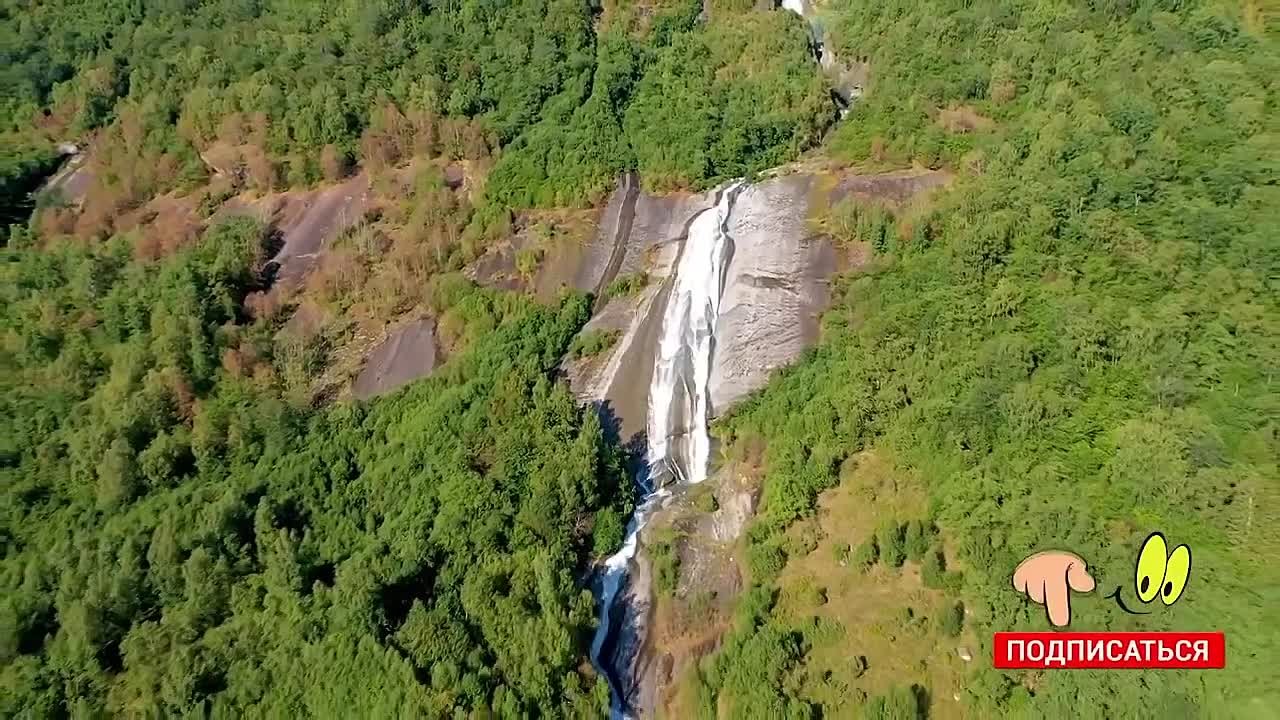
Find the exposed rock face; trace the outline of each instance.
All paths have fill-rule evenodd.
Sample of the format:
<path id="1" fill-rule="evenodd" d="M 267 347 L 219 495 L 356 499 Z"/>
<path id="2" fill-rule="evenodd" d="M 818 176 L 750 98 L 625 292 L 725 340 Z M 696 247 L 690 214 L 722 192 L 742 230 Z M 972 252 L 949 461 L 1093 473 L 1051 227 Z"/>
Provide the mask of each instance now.
<path id="1" fill-rule="evenodd" d="M 352 388 L 353 395 L 362 399 L 394 390 L 416 379 L 430 374 L 437 364 L 437 349 L 435 339 L 435 322 L 430 319 L 421 319 L 402 326 L 393 331 L 390 336 L 373 350 Z"/>
<path id="2" fill-rule="evenodd" d="M 796 360 L 818 337 L 818 317 L 829 301 L 828 281 L 838 266 L 836 250 L 809 225 L 811 213 L 845 198 L 896 203 L 947 181 L 944 175 L 920 170 L 869 176 L 842 176 L 821 172 L 779 175 L 747 188 L 738 195 L 724 225 L 734 247 L 721 294 L 708 390 L 713 414 L 718 414 L 766 383 L 772 371 Z M 599 657 L 628 713 L 651 718 L 682 671 L 718 644 L 723 627 L 694 628 L 679 619 L 688 598 L 709 593 L 727 610 L 741 583 L 732 549 L 754 511 L 755 495 L 718 487 L 719 510 L 707 516 L 687 508 L 661 511 L 640 534 L 641 551 L 632 560 L 624 591 L 617 593 L 611 614 L 615 625 Z M 571 385 L 581 400 L 595 404 L 612 430 L 643 457 L 647 441 L 644 430 L 656 350 L 675 268 L 692 220 L 714 203 L 715 194 L 656 197 L 637 190 L 624 178 L 605 211 L 597 236 L 583 253 L 577 286 L 599 290 L 621 274 L 645 271 L 651 283 L 632 297 L 615 298 L 598 308 L 587 329 L 617 330 L 621 336 L 612 349 L 592 359 L 565 364 Z M 675 528 L 680 532 L 681 585 L 674 600 L 659 607 L 654 620 L 649 565 L 642 548 L 657 527 Z"/>
<path id="3" fill-rule="evenodd" d="M 829 240 L 810 225 L 811 215 L 845 198 L 898 203 L 948 180 L 944 174 L 916 170 L 867 176 L 794 168 L 792 174 L 780 174 L 747 187 L 734 199 L 723 225 L 732 247 L 720 294 L 707 390 L 713 415 L 720 413 L 767 382 L 772 371 L 795 361 L 818 338 L 818 317 L 830 300 L 828 281 L 843 262 Z M 591 239 L 545 257 L 534 278 L 512 279 L 515 254 L 526 244 L 518 235 L 508 247 L 496 249 L 467 269 L 472 278 L 488 285 L 536 290 L 564 285 L 598 294 L 595 312 L 585 330 L 615 331 L 619 338 L 609 350 L 587 359 L 565 361 L 563 368 L 578 399 L 599 409 L 607 432 L 630 448 L 635 458 L 646 458 L 648 404 L 663 321 L 692 221 L 716 203 L 719 192 L 654 196 L 639 189 L 636 178 L 624 175 L 596 222 L 597 232 Z M 718 511 L 707 515 L 674 500 L 639 534 L 640 552 L 633 557 L 609 613 L 610 630 L 597 655 L 627 713 L 649 718 L 659 710 L 680 674 L 718 644 L 741 580 L 733 549 L 755 509 L 755 491 L 717 486 Z M 675 598 L 656 607 L 651 589 L 651 568 L 643 550 L 655 527 L 676 528 L 680 535 L 681 583 Z M 620 276 L 641 273 L 648 277 L 648 285 L 633 294 L 604 300 L 601 292 Z M 691 599 L 703 603 L 709 592 L 724 623 L 697 627 Z"/>
<path id="4" fill-rule="evenodd" d="M 610 351 L 586 363 L 572 363 L 566 368 L 572 386 L 581 401 L 597 404 L 623 442 L 638 441 L 645 427 L 647 398 L 669 278 L 691 221 L 700 212 L 712 206 L 713 194 L 654 196 L 622 184 L 609 203 L 598 234 L 582 257 L 588 259 L 579 273 L 582 290 L 605 289 L 617 276 L 643 272 L 649 276 L 648 286 L 632 296 L 614 298 L 599 308 L 586 329 L 617 330 L 621 337 Z M 620 197 L 635 198 L 627 204 L 621 203 Z M 615 209 L 622 211 L 615 216 L 609 212 Z"/>
<path id="5" fill-rule="evenodd" d="M 226 202 L 213 216 L 212 223 L 231 216 L 253 216 L 276 232 L 279 248 L 271 260 L 277 267 L 275 281 L 291 288 L 298 286 L 316 263 L 322 251 L 343 232 L 362 220 L 370 204 L 371 185 L 368 174 L 360 172 L 341 183 L 317 189 L 273 194 L 254 200 L 234 198 Z"/>
<path id="6" fill-rule="evenodd" d="M 360 173 L 340 184 L 305 193 L 286 193 L 275 215 L 274 227 L 281 235 L 283 243 L 273 261 L 280 265 L 276 280 L 290 285 L 297 284 L 314 265 L 321 250 L 338 235 L 361 220 L 368 205 L 370 184 L 367 174 Z"/>
<path id="7" fill-rule="evenodd" d="M 847 175 L 840 178 L 829 194 L 829 202 L 833 204 L 842 200 L 882 201 L 892 204 L 901 204 L 916 196 L 943 186 L 951 180 L 951 175 L 941 171 L 917 170 L 908 170 L 870 175 Z"/>
<path id="8" fill-rule="evenodd" d="M 716 330 L 717 344 L 711 371 L 710 393 L 713 412 L 718 414 L 742 397 L 764 385 L 773 370 L 792 362 L 818 338 L 818 315 L 828 305 L 829 295 L 827 280 L 836 268 L 835 253 L 826 238 L 816 237 L 808 227 L 808 200 L 815 176 L 793 175 L 770 179 L 746 189 L 737 199 L 729 231 L 735 245 L 733 259 L 729 266 Z"/>
<path id="9" fill-rule="evenodd" d="M 615 614 L 616 621 L 601 652 L 601 658 L 607 658 L 613 670 L 613 691 L 628 709 L 656 707 L 658 682 L 637 682 L 638 678 L 653 678 L 661 675 L 661 667 L 654 663 L 662 660 L 645 648 L 649 638 L 647 630 L 653 602 L 651 564 L 646 556 L 638 553 L 629 569 L 624 586 L 615 597 L 615 606 L 622 611 Z"/>
<path id="10" fill-rule="evenodd" d="M 773 370 L 794 361 L 817 337 L 817 318 L 829 301 L 828 281 L 840 263 L 830 243 L 807 225 L 813 211 L 846 199 L 899 203 L 946 183 L 950 177 L 941 172 L 912 170 L 870 175 L 805 172 L 769 178 L 745 189 L 737 198 L 727 228 L 735 248 L 726 275 L 717 330 L 711 382 L 712 408 L 717 414 L 765 382 Z M 654 196 L 639 190 L 629 177 L 623 179 L 603 212 L 598 233 L 578 255 L 571 268 L 555 270 L 560 275 L 571 273 L 579 290 L 599 291 L 619 276 L 643 272 L 649 276 L 649 286 L 629 297 L 614 298 L 598 308 L 587 329 L 618 330 L 621 337 L 611 350 L 589 361 L 571 364 L 565 369 L 580 400 L 607 405 L 623 426 L 636 433 L 644 428 L 644 404 L 653 364 L 652 347 L 657 337 L 666 286 L 693 218 L 713 205 L 714 193 Z"/>
<path id="11" fill-rule="evenodd" d="M 638 648 L 640 652 L 616 657 L 614 667 L 617 683 L 631 712 L 639 718 L 662 716 L 675 695 L 681 678 L 705 655 L 716 650 L 731 625 L 734 603 L 744 584 L 738 556 L 739 541 L 758 502 L 758 490 L 743 483 L 733 467 L 722 470 L 712 481 L 714 487 L 700 488 L 692 492 L 712 492 L 719 506 L 712 512 L 699 511 L 688 495 L 678 497 L 654 515 L 642 536 L 674 535 L 679 564 L 675 590 L 656 601 L 651 594 L 645 597 L 628 596 L 625 601 L 642 603 L 638 610 L 628 607 L 626 613 L 635 620 L 618 635 L 621 645 Z M 634 567 L 641 567 L 645 585 L 650 583 L 651 568 L 645 552 L 637 553 Z M 624 632 L 637 633 L 636 637 L 626 638 Z"/>
<path id="12" fill-rule="evenodd" d="M 94 176 L 88 165 L 86 154 L 75 152 L 69 155 L 63 165 L 54 175 L 47 179 L 39 191 L 40 194 L 46 194 L 52 191 L 56 191 L 63 202 L 71 206 L 80 207 L 93 182 Z"/>
<path id="13" fill-rule="evenodd" d="M 619 178 L 618 186 L 604 209 L 598 231 L 593 242 L 589 244 L 579 268 L 574 277 L 574 288 L 593 290 L 598 296 L 616 276 L 625 256 L 630 248 L 630 238 L 639 190 L 639 179 L 633 172 Z"/>

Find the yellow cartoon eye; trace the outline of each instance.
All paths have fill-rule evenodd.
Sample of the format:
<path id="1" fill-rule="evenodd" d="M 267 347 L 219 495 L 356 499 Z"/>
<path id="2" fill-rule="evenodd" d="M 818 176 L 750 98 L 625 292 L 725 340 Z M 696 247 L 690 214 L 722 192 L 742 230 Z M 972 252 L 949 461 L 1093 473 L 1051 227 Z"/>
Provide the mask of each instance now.
<path id="1" fill-rule="evenodd" d="M 1167 558 L 1167 544 L 1164 537 L 1159 533 L 1154 533 L 1148 537 L 1140 551 L 1136 567 L 1135 582 L 1138 597 L 1145 603 L 1152 602 L 1160 591 L 1166 574 Z M 1177 589 L 1181 590 L 1181 583 Z"/>
<path id="2" fill-rule="evenodd" d="M 1191 555 L 1190 548 L 1186 545 L 1180 545 L 1174 548 L 1168 559 L 1166 572 L 1163 585 L 1160 592 L 1162 601 L 1167 605 L 1171 605 L 1179 599 L 1183 592 L 1188 581 L 1191 567 Z"/>

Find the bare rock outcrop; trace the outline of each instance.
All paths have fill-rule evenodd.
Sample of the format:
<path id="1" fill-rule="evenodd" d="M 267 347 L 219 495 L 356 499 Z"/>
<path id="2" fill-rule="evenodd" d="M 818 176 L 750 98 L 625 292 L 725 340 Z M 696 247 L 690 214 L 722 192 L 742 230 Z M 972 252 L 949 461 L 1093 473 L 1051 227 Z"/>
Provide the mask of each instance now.
<path id="1" fill-rule="evenodd" d="M 434 321 L 428 317 L 408 323 L 397 328 L 371 352 L 363 368 L 353 384 L 352 392 L 355 397 L 362 399 L 392 391 L 416 379 L 429 375 L 435 368 L 438 358 Z"/>
<path id="2" fill-rule="evenodd" d="M 253 216 L 272 230 L 279 244 L 270 262 L 277 267 L 275 281 L 295 289 L 316 264 L 322 251 L 343 232 L 363 220 L 371 199 L 371 185 L 368 173 L 360 172 L 340 183 L 310 190 L 295 190 L 252 198 L 239 197 L 228 200 L 214 215 L 211 222 L 234 216 Z"/>
<path id="3" fill-rule="evenodd" d="M 66 160 L 56 173 L 47 179 L 38 191 L 42 196 L 54 193 L 61 202 L 77 208 L 81 207 L 88 192 L 94 181 L 94 176 L 91 170 L 85 153 L 75 152 L 66 155 Z"/>
<path id="4" fill-rule="evenodd" d="M 766 383 L 773 371 L 797 360 L 819 337 L 818 317 L 830 302 L 829 279 L 844 263 L 831 242 L 810 222 L 828 206 L 845 199 L 896 204 L 946 181 L 945 175 L 917 170 L 862 176 L 819 170 L 776 175 L 744 189 L 736 198 L 725 225 L 734 253 L 725 269 L 708 388 L 713 412 L 719 414 Z M 620 618 L 601 656 L 617 694 L 630 713 L 647 718 L 657 714 L 682 673 L 719 644 L 741 578 L 734 550 L 755 509 L 755 492 L 723 482 L 724 472 L 708 481 L 717 495 L 716 511 L 708 513 L 677 500 L 664 507 L 640 533 L 640 552 L 632 559 L 625 590 L 614 597 L 613 615 Z M 594 248 L 582 255 L 605 269 L 584 275 L 602 288 L 613 277 L 632 272 L 646 272 L 650 284 L 631 296 L 614 298 L 598 307 L 586 330 L 615 331 L 619 339 L 610 349 L 590 359 L 566 362 L 565 370 L 579 399 L 595 404 L 619 439 L 643 454 L 648 393 L 672 275 L 694 217 L 712 206 L 715 194 L 659 197 L 636 191 L 624 181 L 611 201 Z M 677 534 L 680 576 L 674 595 L 655 600 L 652 590 L 652 569 L 644 548 L 663 532 Z M 706 611 L 711 597 L 714 623 L 694 619 Z M 631 206 L 630 228 L 621 220 Z"/>
<path id="5" fill-rule="evenodd" d="M 828 239 L 814 234 L 808 225 L 809 197 L 816 178 L 811 175 L 788 175 L 767 180 L 745 189 L 737 198 L 728 230 L 735 247 L 727 272 L 716 329 L 717 343 L 711 369 L 710 390 L 712 411 L 718 414 L 746 395 L 764 385 L 772 371 L 792 362 L 818 338 L 818 316 L 829 302 L 828 279 L 836 269 L 835 253 Z"/>
<path id="6" fill-rule="evenodd" d="M 639 567 L 642 584 L 625 600 L 640 603 L 638 612 L 628 608 L 631 625 L 623 626 L 619 646 L 629 651 L 615 657 L 615 682 L 631 713 L 640 719 L 671 715 L 667 711 L 682 678 L 707 654 L 717 649 L 731 626 L 734 603 L 743 586 L 740 540 L 759 500 L 758 489 L 750 485 L 733 467 L 726 467 L 706 486 L 695 488 L 672 500 L 653 517 L 642 533 L 642 546 L 660 537 L 673 538 L 678 562 L 674 588 L 659 595 L 653 592 L 651 563 L 644 551 L 637 554 L 633 571 Z M 704 506 L 708 495 L 715 498 L 715 509 L 707 511 Z M 635 595 L 642 587 L 650 592 L 642 598 Z"/>
<path id="7" fill-rule="evenodd" d="M 308 192 L 283 194 L 273 225 L 280 234 L 282 244 L 273 261 L 280 265 L 276 281 L 292 285 L 300 282 L 315 264 L 322 249 L 340 234 L 363 219 L 369 201 L 370 183 L 368 174 L 360 173 L 339 184 Z"/>
<path id="8" fill-rule="evenodd" d="M 603 291 L 617 277 L 642 273 L 648 277 L 647 284 L 635 293 L 613 298 L 600 304 L 584 331 L 603 330 L 618 332 L 618 340 L 610 350 L 590 360 L 567 363 L 565 370 L 580 401 L 597 405 L 612 428 L 624 442 L 639 438 L 645 427 L 647 394 L 670 276 L 692 219 L 713 204 L 713 194 L 649 195 L 632 186 L 621 185 L 608 205 L 600 231 L 583 257 L 596 259 L 581 273 L 583 289 Z M 625 204 L 619 198 L 631 197 Z"/>
<path id="9" fill-rule="evenodd" d="M 899 204 L 948 182 L 947 174 L 918 169 L 868 175 L 822 171 L 804 171 L 767 178 L 745 189 L 736 199 L 727 229 L 735 247 L 726 274 L 716 332 L 710 387 L 712 411 L 719 415 L 747 394 L 763 386 L 773 371 L 793 362 L 818 339 L 818 317 L 830 301 L 828 282 L 843 263 L 828 239 L 810 226 L 811 215 L 842 200 Z M 580 255 L 582 265 L 575 270 L 580 290 L 600 290 L 617 277 L 644 272 L 650 284 L 636 294 L 602 303 L 586 329 L 616 331 L 620 339 L 601 356 L 565 365 L 571 384 L 581 401 L 598 404 L 618 425 L 624 442 L 644 430 L 646 398 L 668 280 L 679 255 L 690 221 L 713 203 L 713 194 L 649 195 L 624 178 L 605 208 L 597 235 Z"/>

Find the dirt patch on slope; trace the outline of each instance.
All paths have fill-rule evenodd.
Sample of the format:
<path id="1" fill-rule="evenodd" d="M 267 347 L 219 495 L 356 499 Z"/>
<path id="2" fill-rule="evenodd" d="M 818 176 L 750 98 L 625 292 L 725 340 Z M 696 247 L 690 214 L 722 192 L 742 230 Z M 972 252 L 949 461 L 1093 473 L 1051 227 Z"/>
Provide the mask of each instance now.
<path id="1" fill-rule="evenodd" d="M 593 270 L 599 243 L 597 225 L 600 210 L 540 210 L 522 212 L 516 221 L 514 232 L 510 238 L 490 245 L 482 256 L 467 266 L 464 273 L 476 283 L 498 289 L 529 292 L 544 300 L 554 300 L 562 289 L 569 288 L 585 292 L 595 291 L 598 277 Z"/>
<path id="2" fill-rule="evenodd" d="M 984 131 L 994 127 L 994 121 L 978 113 L 971 105 L 952 105 L 944 109 L 939 110 L 935 119 L 936 124 L 947 132 L 954 134 L 962 134 L 977 131 Z"/>
<path id="3" fill-rule="evenodd" d="M 871 202 L 888 202 L 894 204 L 902 204 L 922 194 L 945 186 L 952 178 L 950 173 L 938 170 L 912 169 L 900 171 L 870 174 L 848 174 L 837 178 L 827 197 L 828 206 L 847 199 Z"/>

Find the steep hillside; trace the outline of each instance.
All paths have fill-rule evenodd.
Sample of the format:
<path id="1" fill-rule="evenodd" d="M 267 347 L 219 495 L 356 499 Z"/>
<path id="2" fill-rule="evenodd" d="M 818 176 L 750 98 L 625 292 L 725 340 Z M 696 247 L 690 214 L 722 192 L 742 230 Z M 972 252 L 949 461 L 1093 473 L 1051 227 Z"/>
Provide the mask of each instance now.
<path id="1" fill-rule="evenodd" d="M 591 555 L 618 544 L 627 503 L 619 455 L 604 442 L 594 413 L 581 411 L 549 374 L 587 316 L 587 298 L 573 295 L 554 308 L 457 285 L 451 303 L 487 309 L 488 332 L 443 367 L 439 377 L 373 403 L 308 410 L 291 406 L 269 350 L 270 322 L 241 317 L 237 305 L 259 280 L 261 229 L 243 219 L 217 226 L 192 247 L 160 263 L 130 261 L 124 240 L 93 248 L 5 251 L 1 331 L 5 342 L 0 459 L 0 584 L 0 715 L 13 716 L 210 714 L 438 716 L 475 711 L 504 715 L 594 716 L 607 705 L 607 688 L 581 660 L 594 618 L 593 598 L 576 580 Z"/>
<path id="2" fill-rule="evenodd" d="M 837 0 L 789 3 L 805 15 L 746 0 L 466 0 L 101 2 L 0 0 L 0 528 L 0 716 L 602 717 L 613 699 L 675 718 L 1270 717 L 1280 705 L 1280 568 L 1280 111 L 1277 15 L 1255 0 Z M 992 631 L 1046 629 L 1045 612 L 1012 589 L 1017 562 L 1043 549 L 1068 549 L 1086 558 L 1100 590 L 1074 598 L 1073 630 L 1225 630 L 1228 667 L 1216 672 L 997 672 L 990 667 Z M 635 500 L 629 476 L 654 447 L 696 447 L 679 465 L 668 505 L 655 504 L 618 617 L 628 624 L 594 668 L 600 570 L 623 544 Z M 1139 618 L 1104 596 L 1131 585 L 1138 543 L 1153 530 L 1194 548 L 1195 566 L 1182 601 Z M 692 227 L 718 258 L 693 267 L 699 294 L 678 293 Z M 38 197 L 62 140 L 84 149 Z M 669 389 L 655 427 L 652 377 Z"/>
<path id="3" fill-rule="evenodd" d="M 960 171 L 953 189 L 922 217 L 846 208 L 828 227 L 875 245 L 874 269 L 841 283 L 818 350 L 720 425 L 730 457 L 748 457 L 763 447 L 763 503 L 747 549 L 751 582 L 724 648 L 704 664 L 690 692 L 704 715 L 808 715 L 888 717 L 1015 714 L 1039 717 L 1264 717 L 1280 700 L 1273 669 L 1280 658 L 1280 573 L 1268 559 L 1280 550 L 1276 369 L 1280 366 L 1280 185 L 1280 129 L 1275 80 L 1280 61 L 1275 41 L 1230 4 L 1153 2 L 1089 4 L 860 2 L 841 0 L 826 6 L 822 16 L 842 55 L 868 58 L 872 72 L 867 94 L 831 137 L 831 152 L 855 162 L 945 164 Z M 1078 597 L 1070 617 L 1073 629 L 1223 629 L 1228 636 L 1228 668 L 1219 672 L 998 672 L 990 669 L 990 631 L 1047 628 L 1043 609 L 1014 593 L 1009 578 L 1020 560 L 1036 550 L 1067 548 L 1087 559 L 1101 592 Z M 941 611 L 912 590 L 885 592 L 909 580 L 898 570 L 860 575 L 824 552 L 833 539 L 864 553 L 900 542 L 910 520 L 939 528 L 951 549 L 937 566 L 959 563 L 941 586 L 966 609 L 963 625 L 972 638 L 972 665 L 913 641 L 883 644 Z M 888 527 L 815 525 L 818 540 L 803 540 L 815 509 L 841 503 L 868 448 L 927 488 L 927 513 L 885 518 L 879 494 L 867 497 Z M 1132 585 L 1134 561 L 1142 537 L 1157 530 L 1194 548 L 1195 565 L 1184 601 L 1147 617 L 1127 616 L 1102 594 Z M 848 582 L 898 608 L 904 620 L 885 624 L 880 606 L 855 619 L 841 603 Z M 829 664 L 831 658 L 866 655 L 865 676 Z M 811 611 L 796 613 L 799 582 L 815 582 Z"/>

